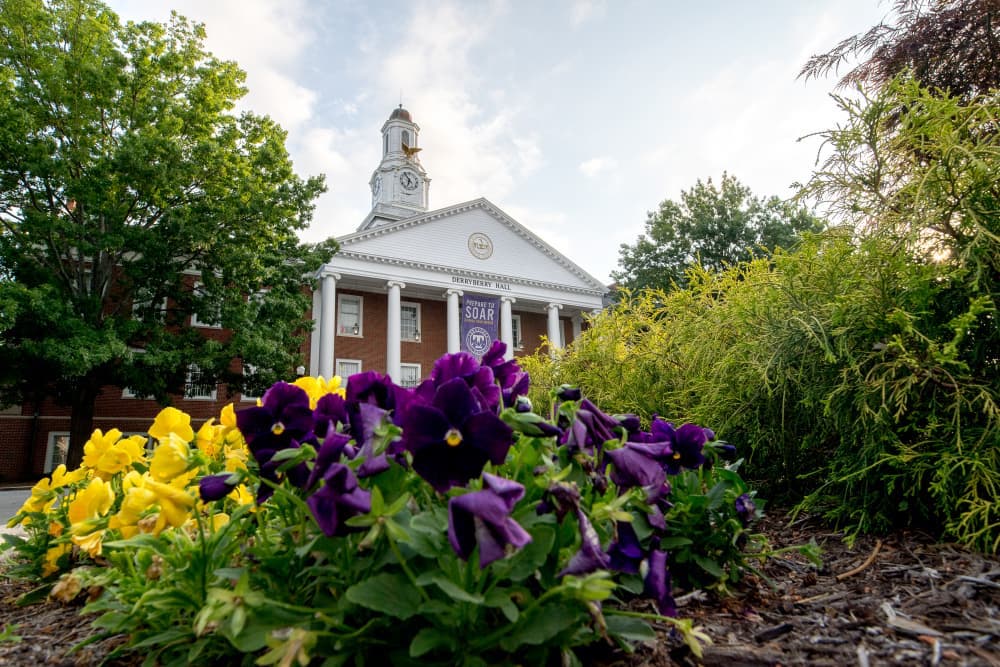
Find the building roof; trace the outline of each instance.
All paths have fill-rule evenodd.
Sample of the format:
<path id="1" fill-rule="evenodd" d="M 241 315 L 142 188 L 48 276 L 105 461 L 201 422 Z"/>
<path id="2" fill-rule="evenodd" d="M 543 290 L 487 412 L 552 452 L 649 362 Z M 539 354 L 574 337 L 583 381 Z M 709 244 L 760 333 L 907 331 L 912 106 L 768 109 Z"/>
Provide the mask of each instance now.
<path id="1" fill-rule="evenodd" d="M 410 113 L 405 109 L 400 104 L 398 108 L 394 109 L 390 115 L 389 120 L 399 119 L 404 120 L 408 122 L 413 122 Z"/>

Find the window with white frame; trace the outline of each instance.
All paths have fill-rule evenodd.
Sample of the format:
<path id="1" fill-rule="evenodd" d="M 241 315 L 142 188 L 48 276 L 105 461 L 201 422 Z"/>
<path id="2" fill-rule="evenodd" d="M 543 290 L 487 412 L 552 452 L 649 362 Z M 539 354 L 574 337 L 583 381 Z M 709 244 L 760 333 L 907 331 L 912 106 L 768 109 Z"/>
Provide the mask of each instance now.
<path id="1" fill-rule="evenodd" d="M 419 303 L 409 302 L 401 302 L 401 339 L 405 341 L 420 342 L 420 326 L 421 308 Z"/>
<path id="2" fill-rule="evenodd" d="M 188 399 L 205 400 L 215 400 L 217 396 L 217 385 L 214 380 L 209 379 L 197 364 L 190 364 L 188 367 L 184 393 L 184 397 Z"/>
<path id="3" fill-rule="evenodd" d="M 521 315 L 512 315 L 511 320 L 511 328 L 513 347 L 516 350 L 523 350 L 523 345 Z"/>
<path id="4" fill-rule="evenodd" d="M 241 394 L 241 401 L 256 401 L 260 398 L 259 394 L 255 393 L 252 389 L 244 388 Z M 253 378 L 256 374 L 256 369 L 253 365 L 243 361 L 243 375 L 248 378 Z"/>
<path id="5" fill-rule="evenodd" d="M 132 310 L 132 315 L 133 319 L 141 321 L 147 317 L 157 322 L 164 322 L 167 309 L 167 298 L 163 297 L 158 304 L 154 303 L 154 298 L 151 294 L 137 292 L 133 299 Z"/>
<path id="6" fill-rule="evenodd" d="M 45 467 L 43 472 L 50 473 L 61 464 L 65 464 L 67 456 L 70 435 L 69 432 L 49 432 L 46 451 Z"/>
<path id="7" fill-rule="evenodd" d="M 338 299 L 337 322 L 337 334 L 344 336 L 363 336 L 363 299 L 360 295 L 339 294 Z"/>
<path id="8" fill-rule="evenodd" d="M 340 376 L 344 385 L 346 385 L 347 380 L 351 375 L 362 372 L 362 364 L 361 360 L 345 359 L 336 359 L 336 375 Z"/>
<path id="9" fill-rule="evenodd" d="M 198 317 L 197 313 L 191 312 L 191 326 L 205 328 L 222 328 L 221 321 L 221 313 L 218 308 L 213 308 L 211 312 L 205 315 L 204 321 Z M 203 298 L 204 294 L 203 285 L 201 282 L 194 282 L 192 290 L 197 298 Z"/>
<path id="10" fill-rule="evenodd" d="M 420 384 L 421 378 L 421 368 L 420 364 L 408 363 L 400 363 L 400 386 L 405 387 L 414 387 Z"/>
<path id="11" fill-rule="evenodd" d="M 147 396 L 137 393 L 132 387 L 123 387 L 122 392 L 122 398 L 131 399 L 137 399 L 146 398 Z M 131 348 L 130 346 L 129 351 L 131 355 L 138 355 L 145 354 L 145 350 L 140 348 Z"/>

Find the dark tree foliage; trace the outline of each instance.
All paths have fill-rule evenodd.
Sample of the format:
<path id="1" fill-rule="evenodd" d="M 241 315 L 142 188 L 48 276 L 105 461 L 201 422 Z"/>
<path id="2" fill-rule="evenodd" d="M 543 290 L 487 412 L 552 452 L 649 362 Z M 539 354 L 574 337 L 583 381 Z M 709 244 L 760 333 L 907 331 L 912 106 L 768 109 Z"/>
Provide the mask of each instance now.
<path id="1" fill-rule="evenodd" d="M 619 271 L 612 272 L 612 276 L 621 286 L 633 289 L 652 288 L 670 289 L 686 285 L 685 270 L 695 264 L 714 270 L 762 256 L 767 256 L 777 247 L 787 248 L 795 244 L 802 232 L 822 230 L 824 223 L 805 208 L 773 197 L 765 199 L 756 196 L 733 176 L 724 173 L 718 188 L 709 177 L 707 182 L 698 181 L 690 190 L 681 192 L 680 202 L 668 199 L 661 203 L 658 210 L 648 213 L 645 234 L 641 235 L 634 245 L 624 244 L 620 246 Z"/>
<path id="2" fill-rule="evenodd" d="M 881 22 L 864 33 L 844 39 L 827 53 L 811 57 L 800 73 L 801 78 L 819 77 L 836 71 L 849 60 L 858 56 L 867 56 L 867 60 L 854 67 L 839 82 L 840 86 L 868 83 L 883 86 L 902 72 L 909 72 L 922 86 L 934 90 L 949 91 L 951 95 L 964 99 L 969 99 L 990 89 L 1000 88 L 1000 0 L 898 0 L 894 3 L 892 20 Z"/>
<path id="3" fill-rule="evenodd" d="M 244 74 L 235 63 L 218 60 L 203 49 L 204 28 L 175 15 L 169 23 L 123 23 L 99 0 L 2 0 L 0 10 L 0 404 L 54 397 L 72 406 L 70 465 L 77 463 L 92 426 L 94 403 L 104 386 L 117 385 L 165 402 L 183 389 L 188 364 L 198 364 L 203 382 L 223 381 L 255 390 L 291 373 L 299 361 L 308 303 L 304 293 L 311 272 L 336 249 L 333 242 L 310 246 L 300 244 L 295 233 L 309 223 L 315 198 L 325 189 L 322 177 L 298 178 L 284 146 L 285 132 L 269 118 L 234 111 L 235 102 L 245 93 Z M 188 324 L 194 318 L 232 331 L 232 335 L 207 335 Z M 258 374 L 247 382 L 236 357 Z"/>

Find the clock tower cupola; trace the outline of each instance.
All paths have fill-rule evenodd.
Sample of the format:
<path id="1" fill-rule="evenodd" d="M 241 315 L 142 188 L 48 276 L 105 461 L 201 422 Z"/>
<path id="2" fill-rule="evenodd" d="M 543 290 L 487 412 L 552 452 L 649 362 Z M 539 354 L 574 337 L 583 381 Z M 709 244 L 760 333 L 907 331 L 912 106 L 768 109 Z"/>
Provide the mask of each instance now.
<path id="1" fill-rule="evenodd" d="M 372 195 L 372 209 L 359 228 L 360 231 L 382 224 L 414 216 L 428 210 L 429 179 L 420 163 L 418 138 L 419 126 L 413 121 L 409 112 L 401 106 L 394 109 L 382 127 L 381 162 L 369 181 Z"/>

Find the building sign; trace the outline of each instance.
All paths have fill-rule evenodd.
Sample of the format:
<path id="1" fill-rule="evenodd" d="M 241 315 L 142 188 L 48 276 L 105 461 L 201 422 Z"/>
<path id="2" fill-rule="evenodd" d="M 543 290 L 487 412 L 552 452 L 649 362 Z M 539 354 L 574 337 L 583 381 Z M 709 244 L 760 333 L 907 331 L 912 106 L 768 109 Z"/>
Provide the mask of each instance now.
<path id="1" fill-rule="evenodd" d="M 486 280 L 456 276 L 451 276 L 451 282 L 455 284 L 488 288 L 507 291 L 511 291 L 510 283 L 498 281 Z"/>
<path id="2" fill-rule="evenodd" d="M 461 349 L 480 359 L 490 348 L 493 342 L 498 339 L 500 303 L 499 297 L 474 294 L 465 294 L 463 299 L 461 338 Z"/>

